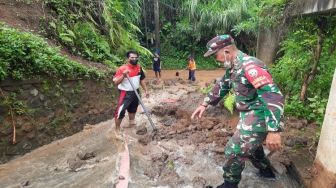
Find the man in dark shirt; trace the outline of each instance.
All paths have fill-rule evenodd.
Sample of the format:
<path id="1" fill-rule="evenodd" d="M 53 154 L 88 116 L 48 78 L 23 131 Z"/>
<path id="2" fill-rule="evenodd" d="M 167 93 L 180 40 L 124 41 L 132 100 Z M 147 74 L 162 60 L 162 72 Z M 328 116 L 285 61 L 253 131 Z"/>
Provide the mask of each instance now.
<path id="1" fill-rule="evenodd" d="M 158 53 L 156 53 L 154 54 L 153 63 L 153 70 L 155 73 L 156 78 L 159 79 L 161 78 L 161 62 L 160 57 Z"/>

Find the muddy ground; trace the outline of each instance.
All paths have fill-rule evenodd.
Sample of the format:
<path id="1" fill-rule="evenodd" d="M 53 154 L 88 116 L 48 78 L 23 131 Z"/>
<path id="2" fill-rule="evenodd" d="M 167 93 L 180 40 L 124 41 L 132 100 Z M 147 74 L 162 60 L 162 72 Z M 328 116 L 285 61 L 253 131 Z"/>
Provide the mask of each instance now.
<path id="1" fill-rule="evenodd" d="M 206 82 L 210 83 L 214 79 L 223 75 L 224 69 L 212 71 L 196 71 L 197 83 L 189 83 L 185 80 L 187 76 L 187 71 L 180 72 L 180 76 L 176 77 L 176 70 L 166 70 L 162 72 L 164 82 L 160 84 L 155 82 L 152 70 L 147 70 L 147 77 L 151 91 L 151 98 L 143 100 L 152 113 L 151 117 L 158 129 L 157 135 L 151 134 L 151 128 L 145 115 L 140 113 L 137 117 L 137 128 L 123 129 L 127 137 L 131 163 L 129 187 L 198 187 L 213 186 L 222 182 L 222 170 L 224 145 L 234 131 L 237 120 L 235 115 L 229 116 L 227 111 L 221 106 L 209 107 L 206 115 L 203 119 L 196 121 L 190 121 L 189 116 L 203 97 L 199 90 Z M 84 130 L 72 136 L 51 143 L 0 166 L 0 187 L 113 187 L 118 182 L 119 153 L 123 151 L 123 144 L 109 134 L 115 123 L 110 120 L 96 125 L 87 125 Z M 271 156 L 272 163 L 277 170 L 278 180 L 274 182 L 261 179 L 256 176 L 256 170 L 248 162 L 240 187 L 300 187 L 311 179 L 311 166 L 315 155 L 318 138 L 316 135 L 319 131 L 315 125 L 306 121 L 289 118 L 286 124 L 286 129 L 283 135 L 284 141 L 284 150 Z M 10 26 L 41 34 L 40 27 L 43 23 L 40 18 L 48 18 L 48 12 L 38 3 L 32 3 L 28 4 L 9 0 L 0 0 L 0 19 Z M 104 69 L 101 64 L 88 62 L 82 58 L 73 56 L 64 49 L 60 52 L 86 65 Z M 50 45 L 54 45 L 55 41 L 49 40 Z M 146 135 L 139 135 L 135 133 L 145 133 L 147 129 Z"/>
<path id="2" fill-rule="evenodd" d="M 130 153 L 130 178 L 129 187 L 198 187 L 215 186 L 222 182 L 222 170 L 224 145 L 233 133 L 238 119 L 236 115 L 231 115 L 220 105 L 208 108 L 204 118 L 198 120 L 190 121 L 191 112 L 201 103 L 203 96 L 199 91 L 200 83 L 190 83 L 185 80 L 176 78 L 164 80 L 160 83 L 148 76 L 148 83 L 151 93 L 151 97 L 143 100 L 152 115 L 151 116 L 158 131 L 153 133 L 145 115 L 140 108 L 136 121 L 137 127 L 123 129 Z M 70 137 L 52 143 L 39 148 L 28 154 L 0 166 L 0 187 L 16 187 L 20 186 L 39 187 L 114 187 L 118 181 L 118 176 L 120 161 L 119 155 L 123 150 L 123 143 L 115 139 L 111 131 L 115 123 L 111 120 L 97 125 L 87 125 L 83 131 Z M 244 171 L 240 187 L 300 187 L 303 182 L 299 182 L 299 178 L 296 172 L 296 161 L 291 159 L 296 156 L 310 166 L 311 155 L 307 153 L 300 153 L 300 149 L 308 149 L 314 154 L 313 145 L 309 145 L 311 142 L 311 138 L 299 132 L 311 126 L 299 120 L 293 120 L 288 128 L 288 134 L 284 134 L 285 141 L 284 150 L 271 155 L 271 161 L 277 172 L 277 181 L 271 181 L 260 178 L 256 175 L 257 170 L 247 162 L 247 167 Z M 304 161 L 298 156 L 305 155 Z M 127 116 L 122 125 L 127 124 Z M 309 168 L 304 171 L 309 174 Z"/>

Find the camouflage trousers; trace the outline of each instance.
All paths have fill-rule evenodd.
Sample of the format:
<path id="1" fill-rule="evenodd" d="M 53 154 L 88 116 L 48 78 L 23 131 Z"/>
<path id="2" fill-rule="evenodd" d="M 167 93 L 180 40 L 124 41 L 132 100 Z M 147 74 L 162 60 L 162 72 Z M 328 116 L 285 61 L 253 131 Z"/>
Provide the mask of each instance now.
<path id="1" fill-rule="evenodd" d="M 225 180 L 234 183 L 239 183 L 241 179 L 241 174 L 245 166 L 245 161 L 249 159 L 256 168 L 260 169 L 264 169 L 271 164 L 266 157 L 262 148 L 262 144 L 266 137 L 267 132 L 259 132 L 249 131 L 241 129 L 237 129 L 236 131 L 227 144 L 225 148 L 225 160 L 223 168 L 224 172 L 223 176 Z"/>

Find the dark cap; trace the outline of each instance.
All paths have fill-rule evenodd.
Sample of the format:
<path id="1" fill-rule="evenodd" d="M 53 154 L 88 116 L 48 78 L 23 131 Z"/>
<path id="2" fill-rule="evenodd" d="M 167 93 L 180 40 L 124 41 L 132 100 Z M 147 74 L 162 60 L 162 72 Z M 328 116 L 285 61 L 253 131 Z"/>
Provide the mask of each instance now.
<path id="1" fill-rule="evenodd" d="M 234 44 L 234 40 L 230 35 L 226 34 L 222 35 L 220 35 L 215 37 L 208 42 L 206 46 L 208 50 L 204 55 L 204 57 L 207 57 L 215 53 L 220 49 L 227 46 Z"/>

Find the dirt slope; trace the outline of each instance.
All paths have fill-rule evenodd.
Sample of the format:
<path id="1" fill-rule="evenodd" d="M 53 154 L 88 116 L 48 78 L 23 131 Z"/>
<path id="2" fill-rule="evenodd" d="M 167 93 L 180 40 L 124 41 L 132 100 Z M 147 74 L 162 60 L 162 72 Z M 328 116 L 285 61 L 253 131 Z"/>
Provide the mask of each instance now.
<path id="1" fill-rule="evenodd" d="M 0 22 L 3 22 L 9 26 L 15 28 L 19 29 L 23 31 L 31 32 L 38 35 L 43 36 L 45 35 L 44 29 L 46 22 L 46 20 L 50 19 L 51 15 L 50 11 L 45 7 L 43 5 L 40 0 L 36 0 L 28 1 L 31 3 L 24 3 L 24 1 L 8 0 L 0 0 Z M 90 67 L 94 67 L 99 69 L 102 71 L 106 71 L 107 67 L 101 63 L 89 61 L 82 57 L 77 56 L 73 55 L 65 48 L 56 41 L 52 39 L 46 39 L 50 46 L 59 47 L 60 49 L 60 53 L 65 56 L 74 61 L 76 61 Z"/>

